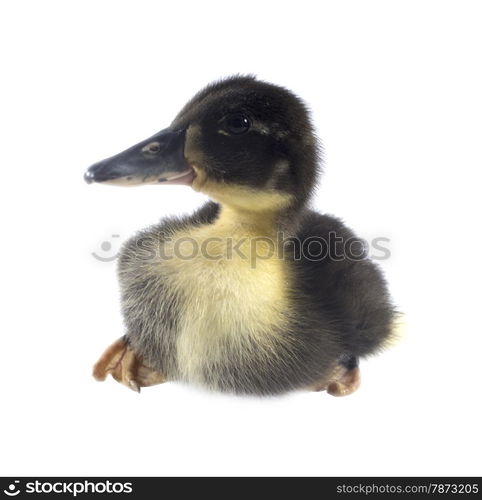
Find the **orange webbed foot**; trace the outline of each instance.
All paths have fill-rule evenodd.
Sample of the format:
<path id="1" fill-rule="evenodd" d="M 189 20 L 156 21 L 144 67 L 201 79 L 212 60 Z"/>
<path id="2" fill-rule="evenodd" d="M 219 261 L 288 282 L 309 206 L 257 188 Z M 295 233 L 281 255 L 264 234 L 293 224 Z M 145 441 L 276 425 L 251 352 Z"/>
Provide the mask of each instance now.
<path id="1" fill-rule="evenodd" d="M 118 382 L 135 391 L 140 393 L 140 388 L 158 384 L 165 382 L 166 378 L 161 374 L 151 369 L 142 363 L 142 360 L 133 351 L 122 337 L 109 346 L 94 366 L 93 371 L 94 378 L 99 381 L 104 381 L 109 374 Z"/>
<path id="2" fill-rule="evenodd" d="M 338 397 L 350 395 L 358 389 L 361 383 L 361 373 L 358 366 L 349 369 L 338 365 L 329 378 L 329 379 L 319 383 L 312 387 L 312 390 L 317 391 L 321 391 L 326 390 L 328 394 Z"/>
<path id="3" fill-rule="evenodd" d="M 326 390 L 330 395 L 339 397 L 349 395 L 356 391 L 359 387 L 361 383 L 361 375 L 359 367 L 354 367 L 356 368 L 348 369 L 338 378 L 329 382 Z"/>

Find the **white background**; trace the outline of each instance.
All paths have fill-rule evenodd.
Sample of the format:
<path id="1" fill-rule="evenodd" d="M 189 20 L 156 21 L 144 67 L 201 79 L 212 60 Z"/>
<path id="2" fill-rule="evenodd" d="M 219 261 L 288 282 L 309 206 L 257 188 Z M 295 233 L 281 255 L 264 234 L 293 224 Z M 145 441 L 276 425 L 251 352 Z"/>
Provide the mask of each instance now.
<path id="1" fill-rule="evenodd" d="M 482 475 L 481 447 L 480 204 L 482 153 L 481 3 L 466 1 L 347 1 L 137 2 L 84 1 L 4 1 L 0 8 L 1 92 L 0 101 L 1 173 L 1 382 L 0 475 Z M 309 103 L 326 151 L 326 172 L 314 203 L 318 209 L 341 217 L 363 237 L 389 236 L 392 256 L 382 264 L 398 307 L 407 314 L 405 339 L 384 355 L 362 362 L 363 387 L 349 398 L 334 398 L 323 393 L 300 393 L 272 399 L 240 398 L 211 394 L 172 383 L 145 389 L 140 396 L 111 381 L 96 383 L 90 376 L 91 366 L 106 346 L 123 333 L 114 263 L 99 263 L 90 252 L 109 257 L 130 234 L 167 214 L 193 211 L 205 198 L 184 187 L 172 186 L 125 189 L 83 184 L 82 174 L 90 164 L 130 146 L 166 126 L 188 98 L 213 78 L 249 72 L 294 90 Z M 101 250 L 102 241 L 111 241 L 111 252 Z"/>

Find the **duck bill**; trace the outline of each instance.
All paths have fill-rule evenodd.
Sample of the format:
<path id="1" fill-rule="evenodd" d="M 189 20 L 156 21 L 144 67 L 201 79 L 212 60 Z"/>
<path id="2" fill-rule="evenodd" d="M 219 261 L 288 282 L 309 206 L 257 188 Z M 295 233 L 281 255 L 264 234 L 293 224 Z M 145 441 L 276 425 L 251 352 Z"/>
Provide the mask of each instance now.
<path id="1" fill-rule="evenodd" d="M 184 155 L 185 130 L 176 131 L 166 129 L 116 155 L 94 164 L 86 171 L 84 178 L 87 183 L 98 183 L 125 186 L 133 186 L 147 184 L 182 184 L 191 185 L 194 175 L 194 171 L 185 160 Z"/>

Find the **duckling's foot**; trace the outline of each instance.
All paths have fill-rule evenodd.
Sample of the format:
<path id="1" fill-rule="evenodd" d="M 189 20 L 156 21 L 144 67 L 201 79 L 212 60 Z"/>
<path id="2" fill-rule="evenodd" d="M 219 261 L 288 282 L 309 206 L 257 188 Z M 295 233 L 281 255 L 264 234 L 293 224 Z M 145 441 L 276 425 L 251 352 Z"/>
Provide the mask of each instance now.
<path id="1" fill-rule="evenodd" d="M 361 383 L 361 375 L 357 358 L 353 357 L 348 357 L 345 359 L 341 360 L 340 364 L 335 368 L 328 380 L 321 382 L 313 387 L 313 391 L 319 391 L 326 390 L 328 394 L 335 396 L 346 396 L 351 394 L 357 390 Z"/>
<path id="2" fill-rule="evenodd" d="M 159 384 L 166 381 L 165 377 L 161 374 L 144 365 L 141 360 L 128 345 L 123 336 L 106 349 L 106 350 L 94 366 L 93 371 L 94 378 L 99 381 L 104 381 L 109 373 L 118 382 L 137 392 L 140 392 L 140 387 L 144 387 Z"/>
<path id="3" fill-rule="evenodd" d="M 329 394 L 335 396 L 346 396 L 351 394 L 356 391 L 359 387 L 361 382 L 361 376 L 359 366 L 351 369 L 346 369 L 346 371 L 337 379 L 329 382 L 326 389 Z"/>

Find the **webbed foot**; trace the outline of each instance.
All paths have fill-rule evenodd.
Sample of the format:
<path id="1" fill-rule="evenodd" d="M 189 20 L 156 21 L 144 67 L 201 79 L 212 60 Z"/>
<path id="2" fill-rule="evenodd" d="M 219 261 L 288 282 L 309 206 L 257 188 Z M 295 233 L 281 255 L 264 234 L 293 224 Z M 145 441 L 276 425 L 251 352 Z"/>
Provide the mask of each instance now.
<path id="1" fill-rule="evenodd" d="M 321 382 L 313 387 L 313 391 L 319 391 L 326 390 L 328 394 L 339 397 L 350 395 L 358 389 L 361 383 L 361 375 L 358 363 L 358 358 L 351 356 L 341 360 L 339 365 L 334 370 L 328 380 Z"/>
<path id="2" fill-rule="evenodd" d="M 345 373 L 337 379 L 330 382 L 329 383 L 326 390 L 327 390 L 328 394 L 335 396 L 346 396 L 351 394 L 356 391 L 359 387 L 361 383 L 361 376 L 359 366 L 351 369 L 346 369 Z"/>
<path id="3" fill-rule="evenodd" d="M 161 374 L 151 369 L 142 363 L 142 361 L 129 346 L 123 337 L 122 337 L 109 346 L 94 366 L 93 371 L 94 378 L 99 381 L 104 381 L 109 374 L 118 382 L 135 391 L 140 393 L 140 387 L 144 387 L 159 384 L 165 382 L 166 378 Z"/>

